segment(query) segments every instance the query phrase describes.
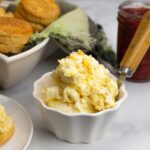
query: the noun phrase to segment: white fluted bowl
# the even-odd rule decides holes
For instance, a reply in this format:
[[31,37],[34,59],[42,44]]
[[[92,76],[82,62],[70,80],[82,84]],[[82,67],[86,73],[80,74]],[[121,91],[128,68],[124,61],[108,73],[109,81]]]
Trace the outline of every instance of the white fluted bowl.
[[34,100],[37,106],[40,110],[49,130],[56,135],[57,138],[67,141],[71,143],[81,143],[79,142],[86,143],[90,143],[103,137],[105,131],[113,120],[116,114],[120,109],[123,103],[126,99],[127,97],[127,93],[124,85],[121,87],[119,96],[119,100],[117,103],[116,107],[99,112],[94,114],[84,113],[71,113],[73,114],[65,113],[63,112],[46,106],[42,99],[41,89],[48,87],[50,87],[53,83],[51,76],[51,72],[44,74],[39,80],[35,81],[34,86],[33,94]]

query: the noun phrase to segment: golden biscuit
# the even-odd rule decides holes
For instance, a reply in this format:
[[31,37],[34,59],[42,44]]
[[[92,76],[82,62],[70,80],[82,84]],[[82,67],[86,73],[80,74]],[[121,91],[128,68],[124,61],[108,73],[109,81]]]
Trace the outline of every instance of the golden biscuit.
[[30,37],[32,34],[32,28],[29,23],[26,22],[26,21],[14,18],[4,17],[0,17],[0,52],[3,53],[19,53],[24,45],[28,42]]
[[42,31],[44,28],[44,26],[40,24],[38,24],[28,21],[24,18],[23,19],[23,15],[22,17],[18,11],[16,11],[14,15],[15,15],[16,18],[25,20],[26,21],[32,26],[33,29],[33,33],[34,32]]
[[[22,48],[25,46],[23,45],[19,45],[19,44],[15,46],[12,46],[8,44],[7,45],[2,43],[0,43],[0,53],[20,53]],[[14,44],[14,43],[13,42],[13,44]]]
[[9,116],[7,116],[7,121],[6,119],[7,123],[8,127],[7,126],[7,131],[3,132],[5,133],[0,133],[0,145],[1,145],[7,142],[13,135],[15,131],[14,124],[12,118]]
[[55,20],[57,19],[60,14],[60,10],[58,6],[54,1],[50,0],[31,0],[33,1],[29,0],[21,0],[21,1],[17,7],[17,8],[16,12],[17,11],[27,20],[34,23],[41,24],[45,26],[46,26],[51,23]]
[[13,135],[15,130],[14,125],[13,119],[5,112],[5,108],[0,104],[0,146],[9,140]]

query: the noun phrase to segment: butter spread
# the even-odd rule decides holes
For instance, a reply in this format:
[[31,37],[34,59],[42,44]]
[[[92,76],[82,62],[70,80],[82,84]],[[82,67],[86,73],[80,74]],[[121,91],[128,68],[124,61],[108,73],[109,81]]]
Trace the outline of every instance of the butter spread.
[[43,97],[43,99],[46,105],[53,108],[58,109],[64,112],[73,113],[81,112],[84,113],[94,113],[110,108],[115,107],[116,103],[115,98],[118,93],[118,89],[116,81],[112,76],[109,71],[109,70],[105,68],[102,64],[99,64],[97,60],[91,56],[85,54],[80,50],[77,51],[79,52],[74,52],[69,55],[69,56],[58,61],[59,63],[58,67],[51,73],[51,77],[54,83],[53,85],[45,89],[42,89]]

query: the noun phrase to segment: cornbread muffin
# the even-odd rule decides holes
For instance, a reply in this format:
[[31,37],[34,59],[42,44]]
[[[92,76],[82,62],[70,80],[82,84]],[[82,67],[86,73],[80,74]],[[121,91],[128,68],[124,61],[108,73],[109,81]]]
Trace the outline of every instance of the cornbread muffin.
[[15,131],[14,124],[14,123],[11,117],[7,114],[6,113],[4,108],[0,103],[0,146],[9,140],[13,135]]
[[26,21],[14,18],[6,17],[0,17],[0,52],[3,53],[19,53],[24,46],[29,40],[29,39],[32,34],[32,27]]
[[[15,16],[19,18],[20,18],[20,16],[29,22],[30,22],[33,24],[33,28],[35,27],[35,23],[36,24],[43,26],[46,26],[51,23],[58,18],[59,14],[60,14],[60,10],[57,4],[52,0],[31,0],[21,0],[16,9]],[[19,14],[21,15],[18,15]]]

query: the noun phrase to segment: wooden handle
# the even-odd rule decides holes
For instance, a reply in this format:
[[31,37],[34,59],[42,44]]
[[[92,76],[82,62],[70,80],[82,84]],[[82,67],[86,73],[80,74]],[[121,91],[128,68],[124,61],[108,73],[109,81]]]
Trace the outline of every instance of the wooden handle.
[[133,38],[123,58],[120,65],[121,67],[125,67],[129,68],[134,72],[137,68],[141,61],[148,49],[150,45],[150,11],[147,11],[144,15],[141,21]]

